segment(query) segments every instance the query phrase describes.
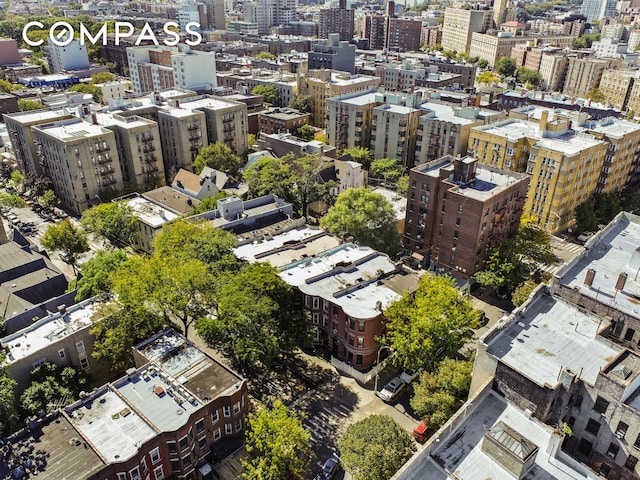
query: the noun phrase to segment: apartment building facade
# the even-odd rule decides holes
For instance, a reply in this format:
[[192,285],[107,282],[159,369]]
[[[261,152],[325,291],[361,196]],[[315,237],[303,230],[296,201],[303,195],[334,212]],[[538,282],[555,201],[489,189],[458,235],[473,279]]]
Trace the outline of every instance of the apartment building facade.
[[294,109],[282,108],[273,108],[259,113],[259,131],[266,134],[283,133],[290,133],[294,130],[302,126],[307,124],[310,116],[308,113],[303,113]]
[[307,54],[309,70],[320,70],[324,69],[341,71],[355,74],[355,66],[356,46],[350,44],[346,41],[341,41],[339,33],[331,33],[326,40],[319,40]]
[[443,26],[442,31],[442,45],[443,49],[469,53],[473,33],[483,33],[491,27],[493,12],[492,10],[471,10],[449,7],[445,9]]
[[206,117],[204,111],[180,108],[179,103],[174,102],[172,106],[161,109],[157,112],[166,181],[169,184],[180,168],[193,172],[193,162],[200,148],[209,145],[207,131]]
[[387,103],[373,108],[371,135],[371,148],[374,158],[391,158],[396,160],[405,167],[410,168],[415,164],[416,143],[420,117],[423,112],[409,104],[399,104]]
[[537,219],[538,223],[552,232],[573,226],[573,214],[576,207],[595,193],[608,146],[607,142],[583,133],[577,133],[569,129],[571,121],[568,117],[551,118],[548,110],[540,113],[539,122],[513,119],[485,126],[475,127],[470,131],[469,148],[480,163],[531,175],[525,213]]
[[629,107],[629,104],[638,105],[638,99],[631,96],[635,84],[640,82],[640,70],[626,70],[610,69],[603,72],[598,88],[604,94],[606,102],[616,108],[621,110],[634,109]]
[[379,93],[375,89],[364,93],[358,92],[343,96],[328,98],[326,102],[326,131],[327,137],[326,142],[341,151],[345,149],[354,147],[369,148],[371,141],[371,132],[373,121],[373,112],[374,108],[384,103],[384,95]]
[[54,192],[65,206],[79,215],[92,206],[100,202],[100,194],[106,191],[113,192],[121,191],[124,186],[120,160],[114,132],[99,125],[78,118],[32,127],[33,136],[39,158],[44,167],[43,171],[52,181]]
[[355,23],[354,18],[355,10],[349,9],[345,7],[336,8],[324,8],[319,10],[318,27],[318,38],[328,38],[328,35],[334,33],[338,34],[340,41],[349,41],[353,38],[355,27]]
[[433,264],[438,271],[450,272],[467,279],[483,268],[484,257],[490,248],[513,236],[517,232],[529,182],[528,175],[479,165],[476,159],[469,157],[454,157],[448,156],[413,167],[409,174],[409,189],[403,238],[404,247],[425,257],[425,265]]
[[426,69],[415,62],[407,60],[398,65],[381,64],[376,66],[376,75],[380,77],[382,82],[381,86],[390,91],[397,92],[412,93],[418,81],[423,79],[427,76]]
[[616,69],[620,67],[623,59],[601,59],[590,57],[569,56],[563,90],[563,94],[585,98],[591,90],[599,86],[604,71],[611,69]]

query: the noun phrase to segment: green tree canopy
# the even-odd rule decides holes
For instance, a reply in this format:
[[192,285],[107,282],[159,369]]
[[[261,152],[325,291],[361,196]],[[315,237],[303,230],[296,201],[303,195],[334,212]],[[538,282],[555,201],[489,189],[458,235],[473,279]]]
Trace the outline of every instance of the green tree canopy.
[[81,83],[73,86],[69,88],[69,91],[92,95],[94,101],[98,103],[102,103],[102,89],[92,84]]
[[525,84],[529,84],[535,87],[540,86],[542,79],[540,72],[523,67],[519,67],[516,72],[516,77],[518,82]]
[[479,59],[477,62],[477,67],[481,69],[484,69],[488,67],[489,63],[486,59]]
[[46,208],[52,208],[57,206],[60,204],[60,200],[58,198],[55,194],[53,190],[49,189],[45,191],[44,190],[43,194],[38,197],[38,203],[42,206]]
[[254,55],[254,58],[261,59],[269,60],[273,60],[277,58],[275,55],[269,52],[265,51],[261,52],[260,52]]
[[360,147],[354,147],[352,148],[348,148],[343,151],[341,155],[347,155],[351,156],[352,160],[362,164],[364,168],[368,170],[370,168],[372,157],[370,150],[366,148]]
[[294,136],[306,141],[314,140],[315,130],[310,126],[305,124],[297,128],[292,132]]
[[44,109],[46,108],[42,102],[38,100],[18,99],[18,107],[20,112],[28,111]]
[[606,97],[604,93],[598,88],[592,88],[587,94],[586,98],[591,100],[595,102],[601,103],[605,101]]
[[19,195],[0,192],[0,205],[9,207],[18,208],[26,208],[28,205]]
[[[0,369],[0,434],[5,436],[12,432],[16,424],[18,417],[15,401],[14,392],[17,382],[8,375],[6,367],[2,366]],[[0,365],[4,364],[4,356],[0,356]]]
[[44,233],[41,239],[42,246],[49,250],[60,250],[66,257],[67,261],[73,268],[75,272],[78,257],[89,250],[86,234],[80,229],[74,226],[68,218],[58,224],[50,225]]
[[6,80],[2,79],[0,79],[0,92],[5,93],[10,93],[14,90],[21,88],[21,86],[19,85],[13,84]]
[[82,272],[75,284],[76,285],[70,285],[70,289],[77,288],[76,301],[81,301],[111,290],[112,284],[111,277],[118,268],[127,258],[126,254],[123,250],[117,249],[112,250],[100,250],[94,257],[82,264]]
[[200,148],[198,154],[194,160],[194,170],[198,175],[202,171],[204,167],[209,167],[224,172],[228,171],[231,176],[236,176],[242,163],[241,159],[232,152],[231,148],[221,142],[217,142]]
[[513,76],[516,71],[516,65],[515,60],[509,57],[501,57],[497,62],[495,66],[495,71],[500,75],[504,77],[509,77]]
[[251,460],[242,463],[245,469],[242,477],[247,480],[279,480],[287,478],[296,479],[302,479],[311,459],[310,434],[302,425],[302,418],[294,411],[287,408],[280,400],[276,400],[271,408],[263,407],[248,415],[247,428],[245,433],[247,449],[252,455]]
[[211,197],[207,197],[201,200],[199,205],[191,211],[192,215],[196,215],[202,213],[208,212],[217,209],[217,204],[218,200],[230,197],[231,195],[224,190],[220,190],[217,194]]
[[353,475],[354,480],[389,480],[396,472],[412,455],[416,451],[415,443],[410,435],[389,416],[375,414],[348,426],[344,434],[339,441],[339,446],[342,465]]
[[517,307],[523,304],[527,300],[531,293],[539,284],[532,280],[528,280],[518,286],[514,291],[511,299],[514,306]]
[[269,157],[264,157],[252,164],[244,173],[244,178],[248,187],[248,193],[251,198],[254,198],[273,193],[279,197],[293,203],[294,199],[292,193],[294,186],[294,177],[289,167],[281,159]]
[[240,268],[240,263],[233,253],[233,249],[238,245],[234,235],[226,231],[213,227],[208,223],[195,223],[179,219],[173,222],[165,224],[161,232],[157,234],[154,240],[154,256],[161,258],[174,258],[185,261],[194,260],[200,261],[208,267],[211,273],[216,275],[228,271],[235,271]]
[[174,257],[160,257],[155,255],[150,257],[133,256],[123,263],[112,278],[113,290],[118,296],[120,303],[133,312],[143,309],[149,314],[164,318],[166,323],[177,322],[182,323],[183,333],[187,338],[189,328],[195,321],[209,314],[213,304],[214,279],[206,265],[198,260],[185,260]]
[[400,177],[396,183],[396,187],[397,191],[400,195],[406,196],[408,192],[409,184],[409,176],[407,175],[402,175],[404,176]]
[[404,169],[397,160],[389,158],[383,158],[372,161],[370,168],[370,176],[377,178],[383,178],[387,182],[395,183],[399,179],[402,174]]
[[276,86],[272,84],[266,85],[258,85],[252,89],[251,93],[255,95],[259,95],[263,96],[264,102],[274,105],[279,105],[280,97]]
[[329,210],[326,216],[322,218],[320,224],[334,234],[341,238],[353,236],[355,241],[362,245],[371,247],[394,256],[400,250],[400,237],[397,227],[396,215],[391,204],[381,195],[364,188],[347,189],[337,197],[335,204]]
[[599,223],[599,220],[593,207],[589,202],[584,202],[576,207],[574,211],[574,217],[576,224],[577,229],[581,232],[592,231],[596,230]]
[[106,72],[100,72],[102,73],[93,74],[91,77],[91,84],[96,85],[94,84],[98,84],[107,83],[112,81],[116,78],[115,77],[112,73]]
[[87,382],[87,377],[81,370],[77,370],[72,367],[59,367],[53,363],[46,362],[31,371],[31,385],[25,390],[20,399],[21,407],[30,414],[34,414],[43,411],[47,413],[53,409],[51,404],[60,401],[64,400],[63,405],[71,404],[76,398]]
[[246,264],[239,272],[226,275],[220,282],[221,286],[218,293],[217,314],[201,318],[196,325],[200,336],[206,340],[208,344],[221,349],[234,364],[243,369],[260,364],[267,365],[279,354],[280,350],[289,351],[309,344],[309,333],[308,324],[301,310],[294,305],[292,288],[279,277],[275,268],[265,263]]
[[81,223],[89,231],[105,238],[115,247],[123,247],[131,245],[138,232],[138,222],[131,207],[121,202],[109,202],[99,204],[84,212],[81,218]]
[[314,99],[313,96],[309,95],[297,94],[299,95],[294,96],[290,102],[289,107],[300,111],[304,113],[310,113],[311,111]]
[[462,346],[473,337],[473,329],[479,326],[480,311],[474,310],[469,300],[463,297],[456,287],[452,277],[446,276],[424,275],[420,281],[416,291],[405,295],[401,299],[389,306],[385,312],[387,320],[387,332],[381,340],[395,351],[394,362],[406,368],[422,368],[428,371],[444,358],[455,356]]
[[600,34],[598,33],[596,34],[584,34],[577,38],[572,41],[572,48],[577,49],[586,49],[591,48],[593,42],[600,40]]
[[492,84],[496,83],[500,81],[500,78],[494,73],[490,71],[485,71],[478,75],[476,79],[478,83],[483,84]]
[[132,347],[169,325],[166,319],[150,313],[141,307],[132,309],[112,303],[102,306],[100,319],[92,324],[89,331],[96,339],[94,345],[92,356],[99,360],[106,361],[114,372],[121,372],[127,367],[133,364]]

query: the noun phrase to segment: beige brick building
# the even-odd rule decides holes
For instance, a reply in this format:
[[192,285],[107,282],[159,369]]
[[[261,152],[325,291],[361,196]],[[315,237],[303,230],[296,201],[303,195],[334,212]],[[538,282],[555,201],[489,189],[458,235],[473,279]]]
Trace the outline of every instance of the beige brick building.
[[562,90],[564,83],[568,61],[567,57],[563,52],[556,50],[550,50],[541,54],[539,70],[542,78],[542,87],[549,91],[554,92]]
[[405,105],[388,103],[374,108],[371,135],[371,151],[375,159],[388,158],[396,159],[402,165],[409,168],[413,167],[415,162],[417,133],[420,117],[423,112],[407,103]]
[[384,103],[384,94],[374,91],[358,92],[348,95],[330,98],[326,99],[326,142],[341,151],[347,148],[360,147],[369,149],[374,108]]
[[101,201],[100,193],[111,193],[123,190],[123,176],[114,132],[101,126],[79,119],[72,119],[32,127],[34,139],[39,157],[44,166],[44,174],[51,178],[55,194],[67,208],[79,214]]
[[180,108],[179,104],[174,103],[172,107],[166,107],[158,110],[158,122],[166,177],[168,183],[181,167],[193,172],[193,162],[200,148],[209,144],[206,131],[206,120],[204,111]]
[[[637,104],[640,99],[632,96],[632,92],[634,85],[640,81],[640,70],[623,70],[611,69],[603,72],[599,88],[605,96],[605,102],[621,110],[627,110],[629,103]],[[630,109],[635,111],[635,109],[631,108]]]
[[[560,48],[569,48],[572,42],[575,37],[558,35],[554,36],[526,37],[517,37],[509,32],[498,32],[497,35],[478,33],[473,33],[471,37],[470,48],[469,54],[488,61],[490,66],[494,66],[499,59],[503,57],[511,57],[513,48],[520,45],[529,46],[533,47],[540,44],[550,45]],[[542,54],[533,48],[528,52],[526,57],[519,61],[524,61],[523,65],[527,67],[527,58],[532,55],[537,58]],[[536,68],[528,67],[527,68],[537,69],[535,65],[537,61],[533,57],[529,63]],[[522,55],[521,49],[518,54]]]
[[445,9],[442,33],[442,40],[441,45],[446,50],[453,50],[457,52],[464,52],[469,53],[472,36],[474,32],[480,33],[485,31],[490,28],[493,20],[493,10],[469,10],[450,7]]
[[587,57],[569,56],[563,91],[564,94],[579,97],[586,97],[590,90],[599,86],[602,75],[605,70],[619,68],[622,62],[622,59],[599,59],[591,57]]

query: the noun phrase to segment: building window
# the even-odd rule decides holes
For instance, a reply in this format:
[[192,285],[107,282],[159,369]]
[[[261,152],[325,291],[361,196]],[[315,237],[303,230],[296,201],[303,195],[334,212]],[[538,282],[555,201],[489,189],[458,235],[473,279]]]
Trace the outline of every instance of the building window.
[[231,424],[225,424],[225,433],[228,434],[232,434],[233,432],[233,425]]
[[627,460],[625,464],[625,467],[630,470],[633,471],[638,461],[638,458],[632,455],[630,455]]
[[174,441],[171,441],[167,442],[168,451],[170,455],[175,454],[177,454],[176,442]]
[[65,359],[66,357],[65,350],[63,349],[59,350],[58,352],[60,359]]
[[599,413],[604,414],[608,408],[609,402],[603,398],[599,396],[598,396],[594,405],[593,409]]
[[315,309],[319,308],[319,298],[317,297],[313,297],[313,308]]
[[80,360],[80,364],[82,369],[86,369],[85,370],[89,368],[89,363],[87,358],[83,358],[81,359]]
[[624,340],[626,341],[630,341],[632,340],[635,333],[635,330],[631,328],[628,328],[625,333]]
[[117,480],[127,480],[127,474],[124,472],[118,472],[117,475]]
[[238,403],[234,404],[234,414],[239,414],[240,412],[241,407],[240,406],[240,402],[236,402]]
[[80,341],[76,343],[76,348],[78,353],[81,353],[85,351],[84,341]]
[[207,446],[206,437],[204,437],[199,440],[198,444],[200,452],[202,452],[206,450]]
[[358,332],[364,332],[365,330],[365,321],[359,321],[358,324]]
[[242,429],[242,420],[240,419],[236,422],[235,429],[236,433],[241,431]]
[[223,413],[224,417],[230,417],[231,415],[231,407],[229,406],[224,406],[223,409]]
[[638,449],[640,449],[640,434],[639,434],[634,443],[634,447]]
[[628,425],[621,421],[618,424],[615,435],[619,438],[623,439],[628,429]]
[[356,365],[362,365],[362,361],[363,357],[362,355],[356,355]]
[[155,480],[161,480],[165,478],[162,466],[159,466],[154,469],[154,474]]
[[197,434],[201,434],[205,429],[204,423],[204,419],[202,419],[197,422],[196,423],[196,430]]
[[147,463],[145,458],[142,458],[141,467],[142,465],[142,470],[143,474],[146,474],[148,469]]
[[139,467],[136,466],[136,467],[129,471],[130,476],[131,480],[141,480],[140,471],[139,472]]
[[597,435],[600,427],[600,423],[596,420],[592,419],[589,419],[588,424],[587,422],[586,430],[594,435]]
[[188,447],[187,437],[186,436],[180,439],[179,440],[179,444],[180,452],[181,452],[185,451]]
[[217,410],[211,414],[211,420],[214,425],[219,419],[219,414]]
[[[157,463],[160,459],[159,448],[157,447],[150,452],[150,456],[152,464],[153,464]],[[175,447],[175,442],[174,445]]]
[[319,314],[314,312],[312,315],[313,323],[314,325],[318,325],[319,323]]
[[360,349],[364,348],[364,337],[358,337],[357,340],[357,347]]
[[221,431],[219,426],[213,433],[213,436],[214,440],[218,440],[221,436]]
[[615,460],[616,457],[619,451],[619,446],[614,443],[610,443],[609,448],[608,446],[607,454],[610,458]]

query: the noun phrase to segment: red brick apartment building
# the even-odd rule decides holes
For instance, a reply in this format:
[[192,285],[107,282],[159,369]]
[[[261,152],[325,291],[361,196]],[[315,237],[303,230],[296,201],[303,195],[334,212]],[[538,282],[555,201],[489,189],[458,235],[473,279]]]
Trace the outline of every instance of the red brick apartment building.
[[447,156],[419,165],[411,170],[403,239],[405,249],[424,255],[427,264],[432,264],[443,272],[450,272],[467,279],[482,268],[485,255],[489,248],[500,243],[517,232],[526,197],[529,181],[528,175],[498,169],[478,164],[477,159],[469,157],[461,158]]
[[241,435],[248,408],[247,382],[234,372],[214,360],[172,329],[168,329],[138,345],[133,351],[137,367],[128,370],[126,376],[83,395],[79,401],[30,424],[28,428],[10,437],[11,447],[0,454],[0,477],[19,469],[37,472],[38,478],[56,480],[161,480],[165,478],[209,478],[214,446],[220,440]]

